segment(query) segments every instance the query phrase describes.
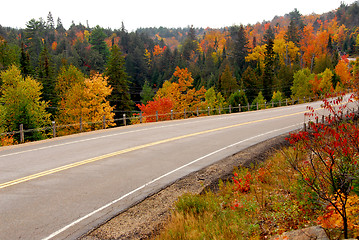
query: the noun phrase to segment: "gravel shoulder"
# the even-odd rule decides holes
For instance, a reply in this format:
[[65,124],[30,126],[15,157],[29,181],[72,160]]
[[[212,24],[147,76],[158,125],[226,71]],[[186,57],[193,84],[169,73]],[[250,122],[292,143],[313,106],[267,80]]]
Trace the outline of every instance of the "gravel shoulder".
[[139,203],[126,210],[90,232],[81,238],[81,240],[97,240],[120,239],[147,239],[152,237],[161,230],[170,216],[173,207],[178,198],[185,193],[190,193],[199,194],[209,188],[213,190],[217,188],[219,179],[226,180],[232,177],[234,168],[243,166],[248,167],[258,162],[264,161],[276,150],[288,145],[284,138],[289,135],[285,134],[268,140],[255,145],[222,160],[214,164],[196,172],[190,174],[180,179],[156,193],[148,197]]

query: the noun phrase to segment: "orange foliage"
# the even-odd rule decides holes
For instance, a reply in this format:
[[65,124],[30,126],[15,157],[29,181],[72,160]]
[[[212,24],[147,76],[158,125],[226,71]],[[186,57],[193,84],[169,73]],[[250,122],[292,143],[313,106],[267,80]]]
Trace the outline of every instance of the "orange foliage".
[[335,73],[339,76],[341,81],[344,86],[350,86],[350,82],[352,77],[350,72],[349,63],[348,59],[347,58],[343,58],[345,59],[340,60],[335,68]]
[[8,146],[17,144],[17,142],[14,138],[13,135],[8,136],[6,135],[4,136],[2,136],[0,140],[1,140],[1,142],[0,146]]
[[158,90],[155,96],[155,100],[162,98],[169,98],[173,104],[173,108],[174,112],[183,113],[185,108],[187,112],[191,111],[195,111],[197,107],[201,108],[204,104],[205,95],[206,91],[204,87],[198,90],[193,87],[193,83],[194,79],[193,79],[191,74],[187,68],[183,69],[176,67],[176,71],[174,73],[172,79],[171,77],[172,82],[166,81],[163,85],[163,87]]
[[159,45],[155,45],[153,52],[153,55],[156,56],[162,55],[166,48],[166,47],[165,45],[162,49]]
[[[354,232],[354,234],[359,234],[359,197],[355,195],[348,197],[348,201],[347,204],[346,209],[348,220],[348,228]],[[326,209],[326,213],[318,218],[318,221],[323,228],[331,229],[336,228],[340,228],[343,226],[343,222],[342,218],[332,205],[328,205]],[[339,203],[336,207],[340,208],[340,204]]]
[[56,41],[53,42],[51,47],[53,51],[56,51],[57,47],[57,45],[58,45]]
[[219,30],[209,30],[204,37],[200,44],[201,47],[204,52],[207,52],[208,49],[211,48],[215,51],[219,53],[221,53],[226,44],[227,40],[226,39],[226,33]]
[[303,32],[303,39],[300,41],[301,49],[303,52],[303,57],[304,61],[306,64],[306,66],[310,66],[313,57],[318,58],[319,58],[324,55],[327,54],[327,48],[329,37],[329,33],[326,31],[319,31],[315,34],[314,35],[314,30],[312,25],[308,26],[305,26]]

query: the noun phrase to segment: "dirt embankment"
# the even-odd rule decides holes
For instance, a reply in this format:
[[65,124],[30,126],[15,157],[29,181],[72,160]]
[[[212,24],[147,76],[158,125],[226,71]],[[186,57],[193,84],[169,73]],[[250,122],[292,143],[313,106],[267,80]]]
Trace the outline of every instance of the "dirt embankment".
[[285,140],[286,135],[282,135],[258,144],[222,160],[197,172],[195,172],[179,180],[155,194],[147,198],[138,204],[121,213],[104,224],[81,238],[83,240],[97,240],[120,239],[147,239],[159,232],[169,218],[174,204],[182,194],[187,192],[199,194],[210,187],[213,191],[217,188],[219,179],[226,180],[232,177],[234,168],[244,166],[249,167],[257,162],[263,161],[276,150],[289,144]]

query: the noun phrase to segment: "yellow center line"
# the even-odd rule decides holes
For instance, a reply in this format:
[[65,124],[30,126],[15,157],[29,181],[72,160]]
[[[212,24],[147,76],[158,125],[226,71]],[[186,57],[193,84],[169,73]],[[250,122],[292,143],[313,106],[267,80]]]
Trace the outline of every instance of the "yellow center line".
[[0,184],[0,189],[6,188],[10,186],[25,182],[45,176],[49,175],[69,169],[95,162],[105,159],[123,154],[142,149],[154,146],[161,144],[196,136],[209,133],[237,127],[250,124],[282,118],[297,115],[302,114],[309,111],[303,111],[301,112],[274,117],[252,121],[233,125],[207,130],[185,135],[180,136],[162,140],[154,142],[133,147],[111,153],[81,161],[66,165],[55,168],[21,178],[10,181]]

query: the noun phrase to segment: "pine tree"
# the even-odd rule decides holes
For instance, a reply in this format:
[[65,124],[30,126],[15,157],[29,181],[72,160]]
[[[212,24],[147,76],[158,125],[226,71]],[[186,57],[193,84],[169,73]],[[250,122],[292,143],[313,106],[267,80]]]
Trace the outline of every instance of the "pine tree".
[[115,107],[116,118],[120,117],[121,111],[131,111],[132,109],[133,103],[130,96],[129,91],[129,85],[128,76],[126,72],[125,65],[125,61],[121,51],[117,45],[113,45],[111,49],[111,54],[106,69],[105,74],[108,78],[109,85],[113,88],[112,92],[109,98],[111,106]]
[[[54,73],[49,53],[45,44],[41,53],[40,54],[39,58],[38,71],[37,70],[38,76],[38,80],[42,83],[43,87],[43,92],[42,99],[49,103],[50,107],[55,107],[56,105],[56,100],[54,90],[56,83],[55,85]],[[54,114],[54,108],[50,108],[50,112]]]
[[97,25],[93,30],[91,34],[90,41],[93,50],[97,50],[100,54],[105,62],[107,62],[107,60],[110,54],[107,46],[105,40],[107,36],[101,27]]
[[24,43],[22,41],[21,45],[20,62],[20,66],[21,74],[26,77],[31,75],[32,73],[31,65],[30,62],[30,58],[29,54],[25,51],[24,47]]
[[272,96],[273,84],[274,79],[275,75],[274,68],[275,54],[273,50],[274,43],[272,39],[269,39],[266,48],[265,61],[264,59],[265,65],[263,75],[263,84],[264,86],[263,95],[265,99],[270,100]]
[[241,75],[245,68],[246,64],[245,58],[248,54],[248,41],[244,27],[243,28],[243,25],[239,26],[235,26],[230,28],[232,40],[233,41],[232,46],[231,53],[229,54],[232,61],[232,65],[235,67],[235,71],[236,75]]

